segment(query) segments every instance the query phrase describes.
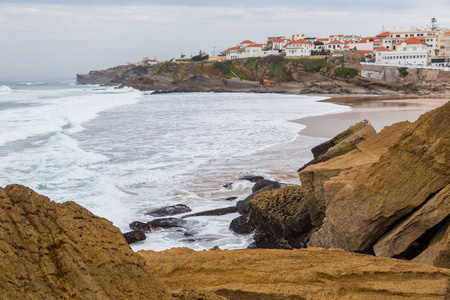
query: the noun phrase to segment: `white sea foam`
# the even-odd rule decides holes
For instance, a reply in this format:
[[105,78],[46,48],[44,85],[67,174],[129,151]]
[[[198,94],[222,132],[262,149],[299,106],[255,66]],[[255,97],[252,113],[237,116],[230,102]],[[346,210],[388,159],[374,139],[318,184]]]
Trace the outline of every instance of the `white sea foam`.
[[[148,221],[152,218],[143,214],[147,211],[162,206],[183,203],[189,205],[195,212],[229,206],[250,194],[253,183],[238,179],[248,173],[274,179],[270,175],[275,168],[298,168],[304,158],[291,155],[305,153],[322,139],[299,137],[298,132],[304,126],[287,121],[307,116],[343,111],[349,108],[325,103],[316,103],[317,98],[292,95],[216,94],[209,93],[146,95],[131,89],[119,89],[66,85],[53,87],[46,85],[24,87],[7,96],[0,94],[0,104],[5,108],[0,111],[0,170],[3,175],[0,184],[19,183],[27,185],[59,202],[73,200],[98,215],[109,219],[124,232],[128,230],[128,223],[135,221]],[[232,215],[194,218],[193,227],[198,233],[193,237],[185,237],[183,230],[163,230],[152,233],[147,241],[134,245],[133,250],[144,249],[162,250],[177,246],[185,246],[201,250],[218,245],[222,248],[234,249],[243,248],[251,242],[251,237],[232,234],[228,228],[230,221],[237,216]],[[225,183],[233,182],[231,189],[221,188]],[[224,199],[231,196],[239,197],[231,202]]]
[[4,85],[0,85],[0,93],[8,93],[12,91],[12,89],[8,86]]

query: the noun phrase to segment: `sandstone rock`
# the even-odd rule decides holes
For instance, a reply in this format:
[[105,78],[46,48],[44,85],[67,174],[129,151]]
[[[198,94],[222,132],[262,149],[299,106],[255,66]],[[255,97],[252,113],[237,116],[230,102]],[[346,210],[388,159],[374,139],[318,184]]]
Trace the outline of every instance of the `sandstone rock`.
[[[359,123],[355,126],[361,130],[354,131],[349,129],[350,137],[347,133],[342,141],[328,150],[332,153],[327,152],[319,156],[318,160],[323,160],[322,162],[309,165],[299,173],[300,180],[302,184],[305,197],[311,217],[312,225],[319,226],[322,224],[328,204],[345,184],[377,161],[384,152],[399,139],[405,129],[410,126],[410,122],[401,122],[393,125],[384,129],[379,133],[375,135],[371,134],[373,127],[364,125],[366,123]],[[318,154],[325,150],[321,150]]]
[[264,187],[270,186],[274,189],[277,189],[281,187],[281,185],[279,182],[275,181],[274,181],[263,179],[256,181],[255,185],[252,188],[252,192],[254,193],[261,189],[266,188]]
[[199,216],[218,216],[233,213],[237,212],[237,210],[236,206],[231,206],[229,207],[216,209],[205,211],[200,212],[183,216],[182,219]]
[[142,258],[130,249],[118,228],[114,227],[111,222],[96,216],[73,202],[57,204],[25,187],[18,185],[10,185],[0,191],[0,298],[7,299],[171,299],[161,281],[155,277],[153,271]]
[[279,248],[284,249],[299,248],[305,245],[303,241],[309,231],[313,228],[311,222],[307,206],[300,186],[289,186],[263,193],[253,198],[250,202],[250,219],[256,228],[254,238],[258,248]]
[[131,244],[136,242],[141,241],[146,239],[146,236],[144,232],[143,231],[135,230],[134,231],[123,233],[123,235],[128,244]]
[[141,251],[137,253],[147,260],[148,264],[156,267],[156,273],[163,279],[172,294],[182,293],[184,286],[199,293],[207,292],[230,299],[444,299],[448,297],[450,274],[450,270],[390,258],[376,257],[337,250],[311,249],[275,250],[258,249],[250,250],[224,250],[196,252],[186,248],[177,248],[160,252],[148,251]]
[[255,196],[267,191],[273,190],[275,188],[271,185],[269,185],[265,187],[258,190],[259,191],[254,192],[245,199],[237,202],[236,205],[236,207],[239,213],[242,214],[246,214],[250,212],[249,209],[249,204],[250,200],[254,198]]
[[443,225],[436,234],[427,246],[425,250],[412,260],[416,262],[423,263],[433,265],[437,267],[446,268],[450,269],[450,220],[448,217]]
[[312,235],[308,246],[337,247],[350,251],[364,251],[368,249],[399,220],[410,216],[416,208],[450,184],[450,117],[450,102],[421,116],[386,153],[381,156],[378,161],[346,182],[343,187],[329,203],[326,212],[326,217],[321,228]]
[[374,251],[377,256],[381,256],[392,257],[403,252],[415,241],[430,229],[438,224],[450,215],[450,185],[447,186],[423,204],[411,215],[399,223],[378,240],[374,247]]
[[187,205],[181,204],[176,204],[178,205],[167,206],[145,213],[145,215],[148,215],[156,217],[162,217],[185,213],[192,211]]

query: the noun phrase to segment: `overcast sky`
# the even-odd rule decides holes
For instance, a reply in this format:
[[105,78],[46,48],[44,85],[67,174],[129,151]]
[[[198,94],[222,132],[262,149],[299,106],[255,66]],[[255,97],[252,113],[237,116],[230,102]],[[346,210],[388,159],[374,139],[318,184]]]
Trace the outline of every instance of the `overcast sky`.
[[200,49],[211,54],[235,45],[246,39],[261,43],[266,42],[268,36],[289,35],[300,33],[310,36],[327,37],[331,34],[355,34],[365,36],[372,36],[380,33],[383,25],[388,30],[430,25],[431,18],[435,16],[442,27],[450,27],[450,0],[380,0],[376,1],[330,0],[313,1],[293,0],[278,1],[256,0],[245,1],[231,0],[225,1],[153,0],[68,0],[64,1],[48,0],[0,0],[0,80],[46,80],[52,78],[75,78],[76,73],[86,73],[91,70],[102,69],[130,62],[137,62],[145,56],[162,60],[179,57],[181,52],[187,56],[198,54]]

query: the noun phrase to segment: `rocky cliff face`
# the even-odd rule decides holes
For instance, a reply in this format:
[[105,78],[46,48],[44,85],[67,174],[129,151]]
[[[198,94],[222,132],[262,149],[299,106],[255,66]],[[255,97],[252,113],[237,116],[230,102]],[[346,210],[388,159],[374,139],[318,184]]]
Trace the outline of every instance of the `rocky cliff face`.
[[[280,220],[279,227],[288,226],[292,223],[284,211],[281,219],[279,211],[274,212],[272,208],[276,203],[285,202],[286,207],[293,207],[292,199],[298,199],[295,205],[299,210],[289,211],[289,215],[304,214],[303,204],[307,206],[313,228],[308,234],[302,233],[304,239],[300,243],[311,247],[340,248],[350,251],[371,253],[378,256],[397,257],[419,261],[441,267],[450,267],[449,235],[450,197],[450,103],[424,115],[412,124],[406,122],[395,124],[375,135],[368,124],[358,124],[329,142],[316,148],[315,159],[299,172],[302,185],[298,190],[296,198],[291,195],[287,197],[279,191],[274,191],[272,196],[266,193],[252,199],[250,218],[256,226],[256,231],[266,231],[267,220]],[[278,231],[277,240],[301,238],[300,234],[294,236]],[[268,242],[257,239],[264,234],[255,235],[256,242],[263,246]]]
[[144,260],[130,249],[120,231],[107,220],[97,217],[73,202],[57,204],[25,187],[17,185],[10,185],[0,191],[0,298],[5,299],[152,299],[171,299],[161,281],[155,277],[151,268],[147,266]]
[[185,247],[161,252],[145,251],[138,252],[151,265],[155,266],[156,272],[164,281],[170,292],[176,295],[187,295],[181,288],[189,287],[191,295],[197,295],[196,299],[300,299],[446,299],[449,295],[450,270],[400,260],[357,254],[334,249],[326,250],[317,248],[289,250],[222,250],[196,252]]

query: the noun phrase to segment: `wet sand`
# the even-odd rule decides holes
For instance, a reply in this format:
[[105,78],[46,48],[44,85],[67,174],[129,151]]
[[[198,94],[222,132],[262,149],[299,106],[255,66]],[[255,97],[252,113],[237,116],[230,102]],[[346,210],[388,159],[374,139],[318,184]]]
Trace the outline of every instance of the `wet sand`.
[[330,138],[345,130],[356,123],[366,119],[373,125],[377,132],[385,127],[398,122],[407,121],[413,122],[419,118],[422,114],[442,105],[450,100],[447,94],[447,98],[431,97],[421,97],[414,98],[409,96],[336,96],[321,101],[331,102],[337,104],[350,106],[352,110],[348,112],[320,116],[308,117],[292,121],[302,124],[307,127],[300,132],[300,135],[317,137]]

